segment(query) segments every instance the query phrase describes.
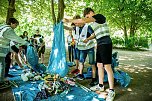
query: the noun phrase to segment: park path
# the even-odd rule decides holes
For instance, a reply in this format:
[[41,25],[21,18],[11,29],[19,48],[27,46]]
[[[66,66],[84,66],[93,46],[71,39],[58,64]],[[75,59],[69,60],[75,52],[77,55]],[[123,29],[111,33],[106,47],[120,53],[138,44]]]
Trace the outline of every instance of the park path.
[[121,88],[120,86],[116,86],[117,94],[115,100],[116,101],[152,101],[151,98],[152,100],[152,51],[133,51],[115,50],[113,51],[118,51],[119,59],[119,63],[120,61],[119,67],[117,67],[117,69],[122,70],[128,73],[131,77],[131,81],[130,85],[126,88]]

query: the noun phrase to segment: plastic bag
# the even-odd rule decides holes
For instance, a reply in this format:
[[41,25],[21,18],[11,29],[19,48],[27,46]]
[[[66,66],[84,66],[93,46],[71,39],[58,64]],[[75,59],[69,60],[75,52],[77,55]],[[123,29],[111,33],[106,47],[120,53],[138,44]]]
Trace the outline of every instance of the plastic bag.
[[27,60],[30,65],[31,67],[32,65],[32,68],[36,71],[37,71],[36,66],[37,68],[39,58],[38,57],[37,51],[36,50],[33,45],[28,45],[27,47],[27,51],[26,56]]
[[50,54],[50,56],[48,68],[48,72],[52,74],[57,74],[62,77],[66,76],[66,75],[68,72],[68,67],[66,61],[66,53],[65,44],[64,31],[63,26],[63,22],[59,22],[61,23],[56,24],[53,29],[54,33],[54,37],[52,46],[52,50]]

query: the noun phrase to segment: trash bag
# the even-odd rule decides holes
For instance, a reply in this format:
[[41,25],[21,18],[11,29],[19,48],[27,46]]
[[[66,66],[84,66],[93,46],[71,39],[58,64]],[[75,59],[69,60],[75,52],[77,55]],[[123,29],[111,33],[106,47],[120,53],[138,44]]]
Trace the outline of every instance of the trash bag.
[[46,68],[48,68],[43,64],[39,63],[36,68],[37,69],[39,73],[45,73],[46,72]]
[[36,66],[37,68],[39,58],[38,57],[37,51],[36,50],[32,44],[31,44],[27,46],[27,50],[26,55],[27,60],[30,65],[34,70],[35,71],[37,71]]
[[130,83],[131,81],[131,77],[127,74],[129,73],[123,72],[125,71],[115,70],[114,75],[114,77],[118,83],[121,83],[119,84],[123,87],[127,87]]
[[65,44],[64,31],[63,26],[63,22],[59,22],[61,23],[56,24],[53,29],[54,33],[54,37],[53,41],[52,48],[50,55],[49,63],[48,65],[48,69],[47,71],[52,74],[57,74],[62,77],[66,76],[66,75],[68,72],[68,66],[66,60],[66,53]]

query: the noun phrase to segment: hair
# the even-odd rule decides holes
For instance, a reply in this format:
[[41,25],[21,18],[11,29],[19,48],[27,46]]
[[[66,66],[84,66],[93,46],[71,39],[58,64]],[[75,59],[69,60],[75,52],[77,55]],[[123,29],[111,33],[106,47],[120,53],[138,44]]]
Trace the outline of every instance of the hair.
[[26,31],[24,31],[23,34],[24,37],[26,32],[28,36],[28,32]]
[[14,18],[9,18],[8,22],[7,20],[7,25],[11,25],[11,23],[14,24],[19,24],[18,20],[17,20]]
[[76,15],[72,18],[75,19],[80,19],[81,18],[80,15]]
[[89,14],[91,10],[94,14],[94,10],[92,8],[88,7],[89,8],[85,8],[83,14],[84,18],[87,14]]

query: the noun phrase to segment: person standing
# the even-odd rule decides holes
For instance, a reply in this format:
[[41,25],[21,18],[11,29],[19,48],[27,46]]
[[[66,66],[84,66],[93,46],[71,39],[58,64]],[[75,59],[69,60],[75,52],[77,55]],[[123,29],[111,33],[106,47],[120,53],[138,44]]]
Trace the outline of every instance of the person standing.
[[79,35],[78,45],[77,46],[80,51],[80,57],[79,64],[80,72],[78,76],[77,77],[78,79],[83,80],[84,77],[83,76],[84,63],[86,59],[87,55],[89,58],[89,63],[92,67],[92,80],[90,84],[90,86],[94,86],[96,83],[96,74],[95,59],[95,53],[94,49],[95,45],[95,40],[91,39],[93,40],[90,40],[86,43],[82,42],[87,38],[90,37],[94,32],[91,26],[86,24],[78,24],[79,27],[77,28]]
[[94,10],[91,8],[85,8],[84,11],[84,17],[86,18],[80,19],[64,19],[64,22],[70,22],[83,24],[81,23],[91,23],[91,25],[94,31],[94,34],[88,38],[83,41],[86,43],[90,40],[94,38],[97,40],[97,45],[96,60],[98,69],[99,83],[99,84],[95,86],[90,88],[90,89],[94,91],[95,90],[104,91],[104,87],[103,83],[104,79],[104,68],[106,71],[108,76],[109,88],[108,97],[107,95],[106,101],[113,101],[115,96],[114,83],[114,77],[113,72],[111,67],[112,59],[112,40],[111,40],[108,26],[106,22],[106,17],[101,14],[95,14]]
[[44,63],[44,59],[45,47],[44,37],[40,34],[39,30],[36,30],[36,34],[34,34],[32,38],[34,38],[36,42],[34,43],[36,43],[35,46],[37,50],[39,57],[40,59],[41,57],[41,63]]
[[4,53],[5,54],[5,58],[3,62],[4,63],[6,64],[2,66],[6,67],[5,68],[5,77],[12,77],[14,76],[9,74],[9,69],[11,64],[12,56],[12,52],[14,51],[17,57],[16,56],[16,61],[20,67],[23,67],[18,58],[19,49],[14,45],[13,44],[10,48],[10,44],[13,43],[17,43],[21,45],[27,45],[28,43],[21,38],[22,37],[17,36],[14,30],[19,24],[19,22],[14,18],[9,18],[9,19],[7,23],[8,24],[2,25],[0,27],[0,53]]
[[73,61],[74,63],[74,58],[73,53],[74,43],[73,39],[72,32],[73,31],[69,30],[69,35],[67,37],[68,49],[69,57],[69,61],[73,63],[74,65]]
[[22,37],[22,39],[26,40],[24,41],[29,41],[28,36],[28,32],[26,31],[24,31]]

